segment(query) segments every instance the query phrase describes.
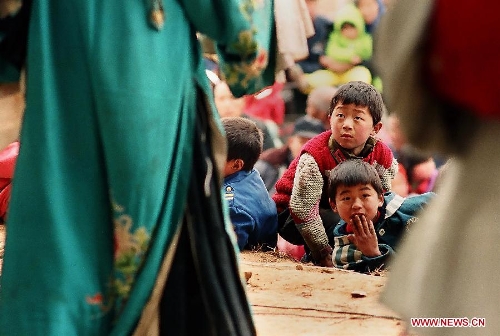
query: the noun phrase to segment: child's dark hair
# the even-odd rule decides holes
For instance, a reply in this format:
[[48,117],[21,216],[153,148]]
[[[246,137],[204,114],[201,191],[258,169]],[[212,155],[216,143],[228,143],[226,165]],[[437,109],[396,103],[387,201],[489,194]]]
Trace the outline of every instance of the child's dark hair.
[[244,161],[244,165],[242,169],[245,171],[251,171],[258,159],[262,151],[263,143],[263,133],[257,126],[255,122],[249,119],[241,117],[226,117],[221,119],[223,125],[225,130],[228,146],[227,160],[240,159]]
[[354,24],[350,22],[347,21],[343,23],[342,22],[341,29],[348,28],[348,27],[351,28],[356,28],[355,24]]
[[335,202],[335,199],[338,187],[342,185],[349,187],[355,186],[361,184],[369,184],[374,188],[378,195],[383,195],[384,189],[380,177],[375,167],[364,161],[359,159],[352,159],[342,162],[333,169],[331,171],[329,175],[328,195],[331,200]]
[[361,81],[351,81],[339,87],[331,101],[329,112],[329,116],[331,116],[335,107],[340,103],[345,104],[354,104],[358,106],[366,106],[368,109],[372,117],[374,125],[381,121],[382,116],[384,109],[383,99],[380,93],[371,85]]

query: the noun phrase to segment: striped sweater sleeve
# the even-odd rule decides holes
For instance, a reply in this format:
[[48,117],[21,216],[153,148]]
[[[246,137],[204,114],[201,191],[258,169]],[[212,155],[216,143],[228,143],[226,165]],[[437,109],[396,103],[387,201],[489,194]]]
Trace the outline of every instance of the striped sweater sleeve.
[[324,248],[329,246],[328,239],[319,212],[319,204],[323,188],[324,181],[317,163],[310,154],[305,153],[300,156],[295,175],[289,209],[299,231],[313,254],[314,255]]

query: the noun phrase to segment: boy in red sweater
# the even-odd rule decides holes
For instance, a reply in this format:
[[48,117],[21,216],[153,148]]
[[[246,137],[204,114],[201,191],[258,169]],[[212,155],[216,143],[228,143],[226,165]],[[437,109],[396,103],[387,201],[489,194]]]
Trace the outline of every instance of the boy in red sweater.
[[321,266],[333,267],[331,242],[334,238],[327,235],[339,221],[338,215],[333,212],[329,205],[327,192],[329,171],[342,161],[353,158],[361,159],[373,165],[379,174],[385,191],[390,191],[391,181],[397,170],[397,163],[390,148],[375,137],[382,126],[383,101],[381,95],[372,85],[358,81],[341,85],[332,99],[329,113],[331,129],[315,137],[305,144],[300,154],[291,164],[276,184],[276,193],[272,196],[278,208],[279,234],[290,243],[297,245],[305,244],[310,251],[314,263]]

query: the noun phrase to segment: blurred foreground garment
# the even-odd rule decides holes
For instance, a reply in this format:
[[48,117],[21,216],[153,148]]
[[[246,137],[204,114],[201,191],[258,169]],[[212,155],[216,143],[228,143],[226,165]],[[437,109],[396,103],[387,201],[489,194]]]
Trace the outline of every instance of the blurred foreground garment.
[[274,59],[273,14],[272,1],[165,0],[161,1],[35,0],[24,2],[20,14],[27,14],[20,23],[2,21],[0,35],[0,81],[12,81],[24,62],[20,34],[29,26],[26,59],[26,107],[21,136],[21,145],[12,189],[0,296],[0,335],[254,335],[255,330],[243,286],[238,273],[235,245],[221,193],[221,168],[225,160],[225,141],[213,101],[196,34],[197,30],[216,41],[222,73],[235,95],[252,94],[274,82],[274,70],[270,59]]
[[375,58],[384,82],[384,91],[390,111],[397,111],[403,129],[411,143],[419,148],[454,156],[446,172],[437,196],[425,211],[402,247],[392,266],[389,280],[382,298],[383,302],[403,316],[410,326],[410,318],[431,317],[460,318],[485,318],[486,328],[420,328],[411,331],[423,335],[498,335],[500,328],[500,289],[498,260],[500,235],[499,219],[500,215],[500,147],[497,142],[500,132],[500,45],[496,32],[499,3],[492,1],[471,2],[450,0],[426,1],[398,0],[384,17],[377,33]]

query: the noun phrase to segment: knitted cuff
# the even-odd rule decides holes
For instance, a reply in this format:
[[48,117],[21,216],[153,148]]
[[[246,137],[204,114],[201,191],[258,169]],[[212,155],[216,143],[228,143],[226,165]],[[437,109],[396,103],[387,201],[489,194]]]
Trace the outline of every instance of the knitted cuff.
[[296,224],[296,226],[310,250],[314,253],[324,248],[329,245],[328,237],[326,233],[321,220],[318,215],[318,218],[308,222],[304,223]]
[[333,248],[329,245],[325,246],[325,247],[318,251],[311,251],[314,263],[317,264],[322,260],[326,258],[332,259]]

